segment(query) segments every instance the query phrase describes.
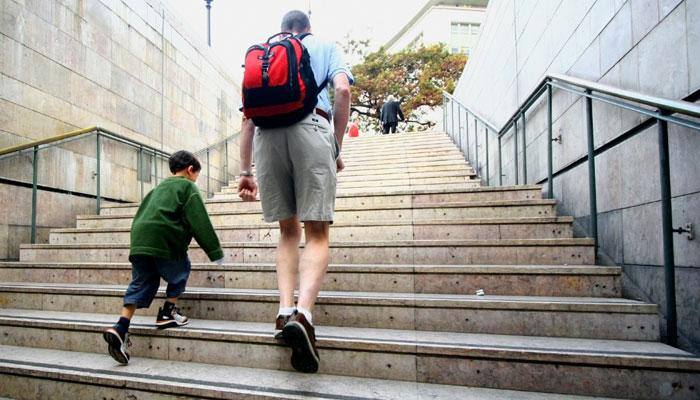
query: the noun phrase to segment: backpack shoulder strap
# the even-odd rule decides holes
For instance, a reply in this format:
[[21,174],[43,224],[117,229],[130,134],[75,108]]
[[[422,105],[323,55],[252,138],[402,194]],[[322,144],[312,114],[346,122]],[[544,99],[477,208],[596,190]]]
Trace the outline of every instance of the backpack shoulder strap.
[[[298,40],[303,41],[303,39],[313,34],[309,32],[306,32],[295,36]],[[325,89],[328,84],[328,79],[325,79],[318,87],[318,92],[320,92]]]

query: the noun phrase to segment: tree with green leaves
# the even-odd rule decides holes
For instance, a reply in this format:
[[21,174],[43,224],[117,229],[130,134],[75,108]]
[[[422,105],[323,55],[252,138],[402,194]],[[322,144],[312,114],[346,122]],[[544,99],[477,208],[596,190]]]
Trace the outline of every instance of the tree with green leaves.
[[424,130],[433,126],[434,122],[424,118],[436,107],[442,104],[442,90],[452,92],[466,62],[466,56],[462,54],[450,54],[443,44],[409,49],[396,53],[388,53],[382,48],[375,52],[366,54],[367,41],[347,41],[345,48],[346,53],[364,56],[363,62],[352,67],[352,72],[355,78],[355,84],[352,91],[352,111],[362,130],[380,130],[379,112],[388,95],[393,95],[401,104],[402,111],[406,117],[407,130]]

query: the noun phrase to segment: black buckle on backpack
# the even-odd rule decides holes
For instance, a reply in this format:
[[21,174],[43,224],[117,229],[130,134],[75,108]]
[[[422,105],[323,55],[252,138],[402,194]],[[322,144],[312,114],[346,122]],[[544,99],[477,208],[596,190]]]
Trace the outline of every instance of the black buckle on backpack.
[[269,75],[268,71],[270,66],[270,60],[275,54],[269,50],[271,49],[268,47],[263,55],[257,58],[262,61],[262,82],[264,86],[267,86],[269,79]]

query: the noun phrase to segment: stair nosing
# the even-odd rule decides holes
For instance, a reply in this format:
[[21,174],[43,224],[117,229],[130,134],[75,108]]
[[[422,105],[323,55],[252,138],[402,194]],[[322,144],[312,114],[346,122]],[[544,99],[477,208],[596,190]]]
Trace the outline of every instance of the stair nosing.
[[[666,369],[670,368],[700,371],[700,358],[690,353],[663,353],[622,351],[618,352],[583,349],[512,346],[488,344],[478,343],[479,336],[508,337],[522,341],[542,340],[563,343],[569,342],[585,342],[591,345],[602,342],[629,343],[634,341],[593,339],[556,338],[531,336],[446,333],[453,337],[472,338],[472,342],[454,343],[419,340],[418,335],[433,336],[441,332],[431,332],[362,328],[363,332],[392,333],[398,336],[414,334],[415,340],[373,338],[355,334],[344,336],[326,334],[322,325],[317,337],[319,350],[334,349],[411,354],[426,356],[456,356],[508,360],[544,362],[571,363],[589,365],[604,365],[620,367],[619,362],[635,360],[636,365],[624,365],[628,368],[634,367]],[[200,328],[189,326],[185,329],[162,331],[140,321],[132,325],[134,336],[142,336],[184,338],[195,340],[213,340],[231,342],[249,342],[276,346],[280,346],[272,337],[272,324],[256,323],[247,324],[253,329]],[[61,326],[66,329],[99,333],[111,323],[99,320],[78,320],[71,319],[4,316],[0,308],[0,323],[11,326],[12,321],[16,321],[16,325],[35,327]],[[106,319],[112,315],[102,314],[85,314]],[[352,332],[357,329],[344,327],[343,330]],[[635,344],[652,343],[657,342],[635,342]],[[685,364],[683,368],[677,368],[680,363]],[[199,320],[203,324],[211,321]],[[577,358],[585,357],[583,362]],[[61,312],[50,312],[55,315]]]
[[[578,265],[495,265],[482,264],[448,265],[413,264],[409,265],[393,264],[329,264],[329,272],[346,273],[373,273],[378,274],[387,273],[436,274],[445,274],[480,275],[484,274],[503,275],[578,275],[617,276],[621,275],[622,268],[618,266]],[[42,262],[0,261],[0,268],[26,268],[30,266],[50,269],[118,269],[131,270],[131,262],[59,262]],[[214,263],[191,263],[193,270],[236,272],[250,271],[275,272],[276,268],[275,263],[225,263],[220,266]]]
[[[339,241],[330,243],[330,248],[389,247],[507,247],[524,247],[543,246],[547,247],[580,246],[592,246],[594,243],[592,238],[552,238],[550,239],[505,239],[463,240],[408,240],[386,241]],[[121,249],[130,247],[128,243],[120,244],[20,244],[20,249],[101,249],[110,248]],[[227,248],[276,248],[278,243],[254,241],[244,242],[221,242],[221,246]],[[199,245],[191,244],[189,249],[198,249]],[[302,242],[300,248],[305,247]]]
[[[567,216],[558,216],[554,217],[491,218],[453,219],[413,220],[409,221],[399,220],[376,220],[359,222],[355,223],[351,222],[335,222],[332,227],[361,227],[384,226],[423,226],[432,225],[441,226],[464,225],[530,225],[563,224],[567,225],[573,223],[573,217]],[[115,228],[51,228],[50,233],[91,233],[114,232],[130,232],[130,227],[117,227]],[[271,223],[250,224],[232,225],[220,225],[214,224],[215,230],[252,229],[261,229],[278,228],[277,222]],[[117,215],[110,215],[124,217],[119,219],[125,219],[127,216]]]
[[[398,204],[339,207],[335,208],[335,212],[358,211],[393,210],[405,210],[441,208],[478,208],[499,207],[552,206],[556,205],[557,201],[553,199],[522,199],[518,200],[501,200],[485,201],[451,202],[424,203],[409,205]],[[76,218],[81,220],[100,219],[108,219],[112,218],[116,219],[133,218],[132,214],[117,214],[113,215],[77,215]],[[260,210],[231,210],[229,211],[208,211],[208,215],[230,215],[253,214],[260,214]]]
[[[490,295],[485,296],[386,292],[346,292],[322,291],[319,295],[316,304],[328,304],[359,305],[369,307],[397,307],[495,310],[580,313],[641,314],[655,315],[658,311],[657,305],[619,298],[587,297],[509,296]],[[123,296],[125,285],[67,284],[23,284],[6,282],[0,284],[0,292],[72,294],[119,297]],[[279,291],[271,289],[249,289],[189,287],[182,299],[261,302],[278,302]],[[159,293],[164,294],[164,288],[160,287]]]

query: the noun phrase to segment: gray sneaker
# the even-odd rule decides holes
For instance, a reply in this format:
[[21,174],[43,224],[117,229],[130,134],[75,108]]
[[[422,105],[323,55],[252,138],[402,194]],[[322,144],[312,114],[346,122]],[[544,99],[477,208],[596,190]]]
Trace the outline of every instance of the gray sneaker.
[[168,314],[162,306],[159,310],[156,322],[156,327],[159,329],[164,329],[174,327],[178,327],[186,325],[189,323],[189,319],[185,316],[181,315],[179,308],[173,307],[171,312]]

